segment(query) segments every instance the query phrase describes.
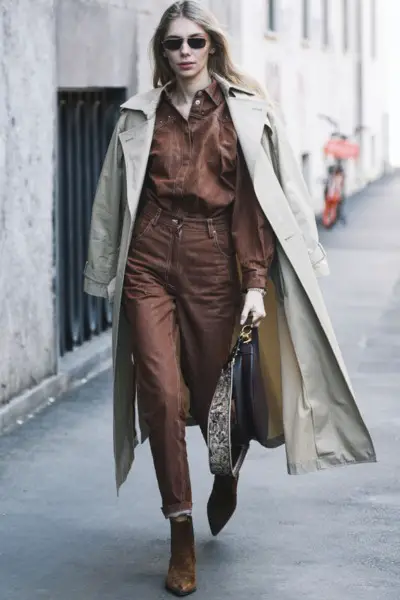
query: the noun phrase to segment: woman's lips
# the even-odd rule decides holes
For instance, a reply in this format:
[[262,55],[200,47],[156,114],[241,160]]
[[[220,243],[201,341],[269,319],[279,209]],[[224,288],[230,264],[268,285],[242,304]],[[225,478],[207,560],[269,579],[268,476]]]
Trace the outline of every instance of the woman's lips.
[[181,63],[178,65],[180,69],[184,70],[188,70],[192,68],[194,65],[194,63]]

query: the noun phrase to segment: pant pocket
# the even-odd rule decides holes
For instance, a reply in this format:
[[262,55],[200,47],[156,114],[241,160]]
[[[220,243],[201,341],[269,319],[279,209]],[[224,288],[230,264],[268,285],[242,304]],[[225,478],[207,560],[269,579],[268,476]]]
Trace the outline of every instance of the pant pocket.
[[146,235],[147,232],[152,228],[153,224],[153,218],[151,218],[147,216],[143,216],[139,221],[139,223],[135,226],[132,237],[132,242],[136,242]]
[[214,228],[212,232],[213,236],[213,242],[214,246],[223,257],[228,258],[232,258],[235,254],[235,250],[233,242],[232,236],[229,230],[223,231],[218,231]]

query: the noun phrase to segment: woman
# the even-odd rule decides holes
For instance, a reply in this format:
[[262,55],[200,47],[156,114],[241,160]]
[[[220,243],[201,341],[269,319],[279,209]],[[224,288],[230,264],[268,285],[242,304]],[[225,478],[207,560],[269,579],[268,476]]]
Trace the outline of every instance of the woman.
[[[314,274],[328,270],[301,175],[277,118],[253,81],[236,70],[230,58],[226,39],[214,16],[194,1],[175,2],[163,16],[153,38],[154,90],[131,98],[124,105],[106,156],[93,208],[88,262],[85,268],[85,291],[114,301],[113,334],[114,383],[114,441],[117,488],[124,482],[131,467],[136,443],[135,406],[136,391],[142,441],[149,437],[164,513],[171,523],[171,559],[165,587],[177,595],[188,595],[196,589],[195,558],[191,491],[185,444],[185,426],[189,413],[206,437],[207,413],[220,371],[227,358],[238,319],[243,324],[248,318],[260,328],[261,354],[270,415],[269,436],[271,448],[285,442],[289,473],[312,471],[330,466],[375,460],[373,445],[355,404],[345,367]],[[236,479],[216,477],[207,508],[212,534],[218,534],[236,510]],[[189,390],[190,402],[186,402],[185,388]]]

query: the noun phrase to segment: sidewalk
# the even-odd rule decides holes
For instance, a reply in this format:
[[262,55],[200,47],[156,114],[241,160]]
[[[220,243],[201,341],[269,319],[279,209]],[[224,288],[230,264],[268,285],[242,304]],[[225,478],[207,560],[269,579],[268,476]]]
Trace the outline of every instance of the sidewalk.
[[26,390],[16,397],[11,399],[9,403],[0,406],[0,435],[22,424],[44,408],[52,404],[65,392],[85,383],[93,377],[111,367],[111,332],[107,331],[90,341],[70,352],[60,359],[58,371],[55,375],[44,380],[34,387]]
[[[239,487],[239,507],[236,515],[217,539],[212,538],[207,525],[205,509],[212,482],[208,469],[206,451],[198,430],[188,430],[188,443],[193,479],[198,566],[198,600],[240,600],[244,597],[265,600],[398,600],[400,596],[400,547],[398,541],[398,518],[400,507],[400,465],[399,461],[400,413],[398,400],[400,380],[400,239],[397,231],[400,220],[400,176],[370,186],[348,213],[348,225],[321,234],[331,267],[331,277],[320,281],[357,392],[358,402],[376,444],[379,463],[334,469],[313,475],[288,477],[283,448],[269,451],[254,445],[244,465]],[[154,600],[169,598],[162,587],[169,557],[168,524],[161,515],[159,497],[148,444],[139,448],[132,473],[116,499],[113,473],[111,379],[109,370],[66,395],[25,424],[0,438],[0,599],[11,600]]]

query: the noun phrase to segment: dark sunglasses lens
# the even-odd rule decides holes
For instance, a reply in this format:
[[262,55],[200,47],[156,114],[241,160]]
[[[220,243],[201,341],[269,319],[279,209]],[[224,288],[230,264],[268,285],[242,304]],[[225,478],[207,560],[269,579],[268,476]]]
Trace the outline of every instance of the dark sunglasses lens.
[[166,50],[173,51],[179,50],[183,42],[182,38],[178,38],[176,39],[169,39],[164,41],[163,44]]
[[206,43],[206,39],[202,38],[192,38],[188,40],[188,45],[193,49],[200,49],[205,47]]
[[[181,47],[183,42],[183,38],[176,38],[174,39],[168,39],[163,42],[164,48],[170,51],[178,51]],[[193,49],[200,49],[205,47],[206,43],[206,38],[188,38],[188,45]]]

